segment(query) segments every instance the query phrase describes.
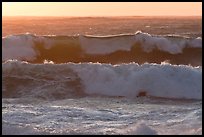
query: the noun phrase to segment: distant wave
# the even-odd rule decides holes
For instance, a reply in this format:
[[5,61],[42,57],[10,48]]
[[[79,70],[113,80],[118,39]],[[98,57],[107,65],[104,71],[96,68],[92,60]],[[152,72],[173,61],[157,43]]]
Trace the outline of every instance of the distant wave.
[[113,64],[122,63],[135,62],[141,64],[145,62],[154,63],[160,63],[164,61],[167,61],[172,64],[190,64],[195,66],[202,65],[202,38],[196,38],[196,39],[177,36],[154,36],[144,33],[140,32],[133,34],[107,35],[109,36],[85,36],[81,35],[77,36],[37,36],[32,34],[28,34],[12,35],[2,38],[2,60],[3,62],[10,59],[14,59],[36,63],[41,63],[45,60],[51,60],[57,63],[76,62],[92,62],[109,63]]
[[100,95],[116,97],[136,98],[140,96],[144,96],[179,99],[202,99],[202,67],[194,67],[183,65],[159,64],[146,64],[140,65],[136,63],[121,64],[116,65],[96,63],[77,63],[55,64],[33,64],[17,61],[9,61],[2,64],[3,72],[2,71],[3,81],[2,94],[3,98],[11,97],[13,98],[26,97],[34,97],[44,99],[62,99],[72,97],[80,97],[92,95]]

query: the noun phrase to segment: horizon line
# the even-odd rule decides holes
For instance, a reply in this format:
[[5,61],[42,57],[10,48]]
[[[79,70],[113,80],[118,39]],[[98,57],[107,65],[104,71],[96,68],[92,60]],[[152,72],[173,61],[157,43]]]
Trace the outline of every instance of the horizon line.
[[60,16],[44,15],[41,16],[37,15],[2,15],[2,17],[202,17],[202,15],[125,15],[119,16],[121,15],[106,16],[92,16],[94,15],[86,16],[72,16],[66,15],[68,16],[64,15],[66,16],[62,15],[64,16]]

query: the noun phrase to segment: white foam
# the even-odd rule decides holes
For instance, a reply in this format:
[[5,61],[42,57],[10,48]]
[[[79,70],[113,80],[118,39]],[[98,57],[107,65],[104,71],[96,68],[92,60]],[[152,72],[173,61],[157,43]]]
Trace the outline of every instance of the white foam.
[[26,127],[21,127],[16,125],[2,124],[2,135],[30,135],[41,134],[39,133],[38,132],[33,130],[32,128]]
[[72,69],[77,72],[82,81],[85,86],[85,92],[89,94],[99,94],[111,96],[124,96],[130,98],[134,98],[141,92],[146,92],[147,96],[152,96],[170,98],[200,99],[202,99],[202,69],[190,67],[191,66],[179,66],[167,64],[149,64],[139,65],[134,63],[130,64],[115,65],[105,64],[81,63],[83,64],[69,64]]
[[155,49],[171,53],[171,54],[175,54],[182,53],[183,49],[188,46],[191,47],[197,47],[201,48],[202,46],[202,39],[200,38],[195,39],[191,40],[182,38],[184,39],[174,40],[176,39],[171,40],[167,38],[163,37],[159,37],[153,36],[147,33],[143,33],[139,31],[134,34],[136,35],[121,35],[105,37],[94,37],[88,36],[90,37],[85,36],[81,36],[80,39],[80,44],[83,50],[88,54],[109,54],[119,50],[130,51],[134,44],[140,44],[140,45],[145,52],[150,52],[154,49]]
[[187,47],[202,48],[202,38],[190,39],[180,38],[176,40],[160,36],[152,36],[147,33],[138,32],[135,34],[125,34],[110,36],[103,36],[99,37],[93,36],[79,36],[79,40],[77,37],[70,37],[68,36],[63,38],[60,36],[38,36],[30,34],[13,35],[2,38],[2,60],[14,59],[31,61],[35,59],[40,54],[40,50],[39,52],[35,50],[36,43],[41,43],[45,49],[50,49],[54,45],[76,45],[80,44],[81,48],[85,51],[86,54],[98,54],[103,55],[112,53],[120,50],[125,51],[130,51],[132,47],[136,44],[140,45],[142,49],[146,52],[150,52],[155,49],[161,50],[169,53],[174,54],[182,53],[183,49]]
[[2,39],[2,60],[14,59],[23,60],[33,60],[35,59],[37,54],[33,48],[34,46],[34,40],[32,35],[13,35],[3,38]]
[[189,47],[200,48],[202,47],[202,38],[200,37],[197,38],[189,41],[188,44]]
[[119,36],[111,37],[92,37],[80,36],[80,44],[83,50],[88,54],[107,54],[112,53],[119,50],[128,51],[130,51],[132,46],[133,46],[135,42],[134,35],[117,35]]
[[127,134],[134,135],[157,135],[157,132],[148,126],[143,122],[139,123],[135,126],[129,127],[128,126],[127,133]]
[[175,42],[171,41],[166,38],[162,37],[154,37],[147,33],[137,33],[135,36],[135,43],[138,42],[140,43],[142,47],[145,52],[150,52],[154,49],[158,49],[159,50],[168,52],[172,54],[182,53],[182,51],[185,46],[185,41]]
[[[202,67],[194,67],[183,65],[172,65],[167,63],[157,64],[147,64],[139,65],[135,63],[124,64],[116,65],[96,63],[82,63],[74,64],[76,63],[58,64],[53,64],[52,62],[48,64],[37,64],[39,71],[42,69],[49,70],[51,77],[55,77],[57,81],[65,81],[68,79],[65,77],[75,77],[75,73],[79,77],[84,91],[88,94],[95,94],[111,96],[122,96],[130,98],[134,98],[138,96],[142,92],[146,92],[146,95],[149,96],[169,98],[173,98],[198,99],[202,99]],[[26,65],[29,71],[36,67],[36,64],[31,64],[25,63],[18,61],[10,61],[3,64],[3,72],[9,73],[15,69],[20,69],[24,70]],[[70,72],[69,69],[71,69],[75,72]],[[60,72],[65,69],[68,71]]]

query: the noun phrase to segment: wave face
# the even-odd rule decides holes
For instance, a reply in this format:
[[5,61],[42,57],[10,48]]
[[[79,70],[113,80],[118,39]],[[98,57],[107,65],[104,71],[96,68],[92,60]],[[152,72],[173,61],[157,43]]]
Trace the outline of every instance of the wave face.
[[2,94],[3,98],[10,98],[28,97],[46,99],[62,99],[72,97],[79,97],[95,95],[118,97],[136,98],[139,96],[146,96],[163,98],[184,99],[202,99],[202,67],[192,67],[184,65],[158,64],[145,64],[141,65],[134,63],[116,65],[96,63],[86,63],[46,64],[31,64],[26,62],[14,61],[8,61],[2,64],[3,70],[3,81]]
[[172,64],[190,64],[194,66],[202,66],[202,38],[199,37],[195,39],[191,38],[187,38],[179,36],[153,36],[147,33],[143,33],[139,31],[134,34],[128,34],[100,36],[87,36],[83,35],[75,36],[38,36],[31,34],[12,35],[2,38],[2,60],[3,62],[10,59],[15,59],[23,61],[27,61],[33,63],[41,63],[45,60],[50,60],[56,63],[60,63],[73,62],[77,63],[80,62],[92,62],[109,63],[113,64],[135,62],[141,64],[146,62],[153,63],[160,63],[164,61],[167,61]]

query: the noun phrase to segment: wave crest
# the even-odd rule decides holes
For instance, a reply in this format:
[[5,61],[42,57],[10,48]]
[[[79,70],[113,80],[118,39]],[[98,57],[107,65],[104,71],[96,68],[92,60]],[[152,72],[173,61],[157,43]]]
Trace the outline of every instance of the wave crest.
[[36,64],[24,63],[17,61],[12,61],[2,64],[3,70],[3,89],[2,97],[39,97],[47,99],[59,99],[71,97],[80,97],[86,95],[101,95],[117,97],[137,98],[139,96],[144,96],[180,99],[202,99],[202,67],[194,67],[182,65],[160,64],[145,64],[141,65],[134,63],[116,65],[95,63],[82,63],[74,64],[76,63],[58,64]]
[[51,60],[57,63],[74,62],[90,62],[113,63],[113,64],[120,63],[134,62],[141,63],[147,62],[154,63],[159,63],[163,61],[168,60],[173,64],[183,64],[202,65],[202,38],[196,38],[196,39],[176,37],[162,36],[153,36],[146,33],[138,32],[134,34],[125,34],[109,36],[67,36],[38,36],[30,34],[13,35],[2,38],[2,61],[5,61],[9,59],[15,59],[39,63],[45,60]]

